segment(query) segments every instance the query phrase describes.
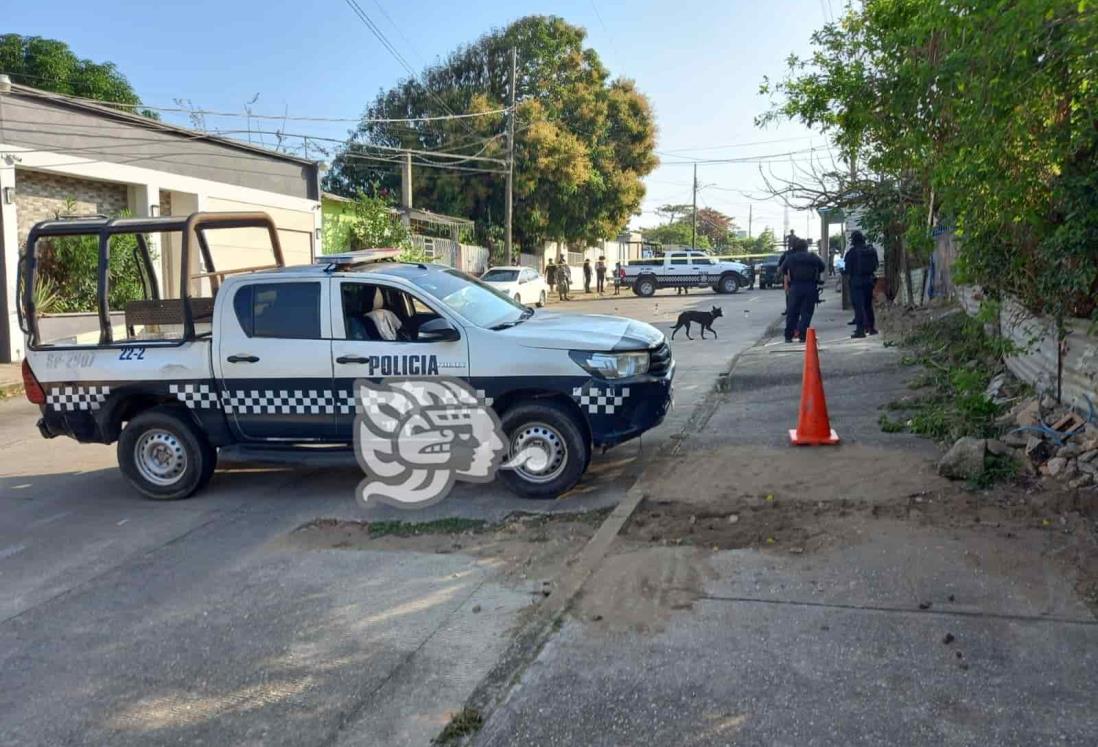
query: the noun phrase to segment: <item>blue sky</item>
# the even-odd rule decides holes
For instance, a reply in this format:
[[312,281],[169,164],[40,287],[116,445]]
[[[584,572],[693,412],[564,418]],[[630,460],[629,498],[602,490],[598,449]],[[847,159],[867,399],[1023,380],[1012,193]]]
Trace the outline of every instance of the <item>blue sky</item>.
[[[807,52],[811,33],[840,8],[841,0],[681,0],[674,2],[591,0],[464,0],[358,0],[415,70],[487,31],[529,13],[556,14],[588,30],[588,40],[614,74],[632,78],[653,103],[659,128],[658,149],[664,164],[649,177],[645,211],[632,225],[653,225],[659,220],[650,210],[665,202],[690,202],[691,166],[672,163],[689,157],[726,158],[800,151],[826,142],[794,124],[760,130],[753,121],[768,105],[757,89],[764,75],[779,76],[791,51]],[[239,111],[258,92],[255,112],[330,117],[356,117],[379,90],[393,84],[404,72],[342,0],[318,0],[308,3],[285,0],[192,0],[185,2],[39,0],[35,2],[7,2],[0,31],[63,39],[82,57],[116,62],[147,104],[170,107],[175,98],[189,99],[204,109]],[[763,194],[758,164],[699,165],[700,204],[724,211],[746,228],[749,202],[754,202],[754,233],[767,224],[781,231],[785,212],[780,202],[750,199]],[[309,122],[298,128],[312,134],[340,137],[350,125]],[[789,226],[805,236],[807,214],[789,211]],[[785,160],[771,166],[780,175],[794,168]],[[207,125],[228,128],[234,120],[209,119]],[[165,117],[185,124],[177,114]]]

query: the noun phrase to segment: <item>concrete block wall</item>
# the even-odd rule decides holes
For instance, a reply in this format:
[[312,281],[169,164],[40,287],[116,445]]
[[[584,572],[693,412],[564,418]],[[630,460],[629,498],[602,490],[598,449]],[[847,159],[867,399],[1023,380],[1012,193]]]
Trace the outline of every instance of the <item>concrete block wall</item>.
[[73,199],[75,203],[70,210],[75,214],[101,214],[116,216],[128,208],[128,186],[121,184],[75,178],[56,174],[26,170],[17,168],[15,176],[15,202],[19,246],[23,246],[30,229],[36,222],[54,218],[59,214],[66,214],[70,209],[66,207],[67,200]]

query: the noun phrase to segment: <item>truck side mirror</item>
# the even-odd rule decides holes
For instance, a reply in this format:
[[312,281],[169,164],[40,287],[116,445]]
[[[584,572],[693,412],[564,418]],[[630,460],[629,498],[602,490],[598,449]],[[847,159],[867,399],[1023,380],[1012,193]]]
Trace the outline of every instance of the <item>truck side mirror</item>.
[[426,322],[419,327],[416,338],[418,342],[435,342],[456,341],[460,339],[460,335],[457,329],[447,320],[440,317]]

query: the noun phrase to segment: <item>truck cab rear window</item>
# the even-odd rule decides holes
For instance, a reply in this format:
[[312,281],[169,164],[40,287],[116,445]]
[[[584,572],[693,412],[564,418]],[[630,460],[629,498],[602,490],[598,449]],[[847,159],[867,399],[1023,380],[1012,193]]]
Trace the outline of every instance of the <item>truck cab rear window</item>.
[[321,289],[319,283],[312,282],[276,283],[246,285],[234,295],[234,309],[241,327],[249,337],[283,338],[290,339],[316,339],[321,337],[320,306]]

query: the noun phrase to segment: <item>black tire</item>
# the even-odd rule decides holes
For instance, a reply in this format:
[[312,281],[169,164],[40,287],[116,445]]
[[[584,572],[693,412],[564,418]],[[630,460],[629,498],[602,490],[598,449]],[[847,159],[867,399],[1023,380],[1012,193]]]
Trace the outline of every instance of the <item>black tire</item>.
[[650,297],[654,295],[657,289],[657,283],[655,279],[651,277],[641,277],[635,281],[633,289],[638,296],[645,297]]
[[[213,475],[217,459],[216,450],[190,420],[187,414],[172,406],[161,406],[144,411],[129,421],[118,440],[117,453],[120,470],[133,487],[148,498],[156,500],[177,500],[189,497],[205,486]],[[157,456],[147,452],[157,448],[169,461],[162,465],[152,465]],[[146,452],[145,457],[138,457],[139,451]]]
[[734,294],[739,291],[740,285],[738,276],[730,273],[722,276],[719,281],[718,286],[718,292],[726,294]]
[[576,417],[562,405],[549,401],[532,401],[518,404],[505,411],[500,420],[506,437],[510,458],[512,450],[520,450],[525,446],[545,445],[559,454],[561,460],[558,467],[553,459],[542,476],[534,477],[533,473],[521,468],[500,470],[497,474],[507,488],[520,497],[535,499],[553,499],[566,492],[576,485],[586,470],[590,460],[591,448]]

